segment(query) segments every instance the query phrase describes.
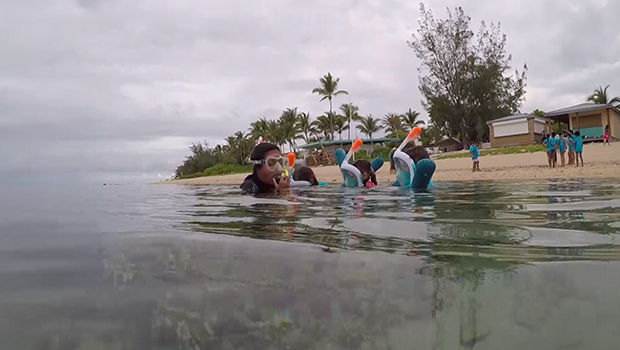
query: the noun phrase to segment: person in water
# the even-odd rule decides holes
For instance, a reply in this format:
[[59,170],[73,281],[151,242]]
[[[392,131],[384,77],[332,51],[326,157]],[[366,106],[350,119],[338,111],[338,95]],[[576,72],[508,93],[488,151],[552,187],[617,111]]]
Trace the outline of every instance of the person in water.
[[405,153],[413,160],[414,164],[416,164],[417,166],[418,161],[422,160],[423,159],[430,159],[429,153],[421,146],[414,146],[414,147],[404,150],[404,154]]
[[293,172],[292,176],[294,181],[305,181],[309,182],[312,186],[316,186],[320,185],[312,169],[308,166],[303,165],[296,168]]
[[290,183],[287,176],[282,176],[283,170],[287,162],[286,158],[282,157],[279,147],[277,145],[269,143],[261,143],[256,146],[253,151],[250,158],[254,165],[252,174],[248,175],[240,186],[244,193],[253,194],[258,194],[282,192],[290,187]]
[[358,169],[362,175],[362,181],[364,186],[367,187],[369,181],[373,183],[376,186],[378,183],[375,174],[369,161],[360,159],[360,160],[355,161],[352,165]]

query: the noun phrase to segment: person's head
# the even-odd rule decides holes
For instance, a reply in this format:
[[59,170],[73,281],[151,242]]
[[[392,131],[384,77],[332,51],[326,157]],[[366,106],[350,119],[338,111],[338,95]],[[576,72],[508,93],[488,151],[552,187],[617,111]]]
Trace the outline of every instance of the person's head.
[[556,132],[552,132],[551,135],[551,137],[555,137],[556,136]]
[[318,184],[318,180],[317,180],[313,171],[311,167],[305,166],[300,166],[295,169],[293,173],[293,180],[298,181],[306,181],[310,183],[315,186],[319,185]]
[[610,130],[610,126],[608,123],[605,128],[605,131],[609,131]]
[[253,173],[257,175],[260,180],[266,183],[271,183],[273,178],[281,175],[285,164],[285,158],[282,157],[279,147],[277,145],[269,143],[261,143],[254,148],[250,158],[254,165],[253,169]]
[[574,135],[579,137],[580,136],[580,132],[579,131],[575,131]]
[[367,181],[370,181],[376,185],[378,184],[370,162],[366,160],[356,160],[352,165],[358,169],[362,175],[362,176],[363,185],[366,186]]
[[403,151],[413,160],[414,164],[417,164],[419,160],[424,159],[429,159],[430,157],[427,151],[421,146],[416,146]]

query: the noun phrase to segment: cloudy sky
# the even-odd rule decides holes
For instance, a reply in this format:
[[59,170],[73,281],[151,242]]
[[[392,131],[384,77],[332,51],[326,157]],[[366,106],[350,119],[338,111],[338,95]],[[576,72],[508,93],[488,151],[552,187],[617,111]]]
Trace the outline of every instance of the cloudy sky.
[[[297,107],[316,116],[329,108],[310,92],[327,71],[341,78],[341,88],[349,90],[351,102],[359,105],[362,113],[379,117],[388,112],[404,112],[408,107],[421,111],[416,69],[419,63],[406,43],[417,27],[419,12],[418,1],[392,0],[54,0],[0,1],[0,112],[0,176],[19,177],[36,174],[60,176],[146,176],[169,175],[182,160],[191,141],[206,140],[214,145],[237,130],[246,130],[250,122],[262,116],[274,118],[286,107]],[[446,6],[462,5],[476,30],[481,20],[500,22],[508,38],[507,51],[513,55],[513,66],[520,68],[526,62],[529,68],[527,100],[521,110],[549,110],[579,103],[597,86],[610,84],[611,95],[620,95],[620,34],[618,17],[620,2],[609,0],[439,0],[425,2],[439,17],[444,15]],[[345,96],[334,103],[338,104],[349,101]]]

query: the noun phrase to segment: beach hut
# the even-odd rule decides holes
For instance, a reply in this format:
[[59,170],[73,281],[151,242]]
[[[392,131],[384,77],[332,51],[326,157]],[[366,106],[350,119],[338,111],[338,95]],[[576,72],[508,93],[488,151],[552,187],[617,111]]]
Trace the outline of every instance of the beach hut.
[[567,124],[566,129],[570,129],[575,131],[579,131],[585,142],[602,141],[605,126],[609,125],[611,140],[616,140],[620,139],[620,107],[609,104],[597,104],[588,102],[547,112],[545,113],[545,117],[554,121]]
[[531,114],[515,114],[488,121],[490,143],[492,148],[510,146],[518,146],[527,145],[540,142],[544,133],[549,132],[551,124],[548,119]]

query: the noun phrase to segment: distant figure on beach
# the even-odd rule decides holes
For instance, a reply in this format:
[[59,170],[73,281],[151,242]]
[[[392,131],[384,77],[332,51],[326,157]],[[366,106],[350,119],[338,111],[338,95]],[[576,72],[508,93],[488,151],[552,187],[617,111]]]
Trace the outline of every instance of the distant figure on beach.
[[566,161],[565,156],[566,148],[566,144],[565,133],[559,133],[558,136],[558,142],[559,148],[558,150],[560,155],[561,165],[563,168],[565,165]]
[[472,160],[472,171],[474,172],[476,171],[480,171],[479,162],[479,151],[477,145],[477,143],[473,142],[475,143],[472,143],[469,149],[469,152],[471,156]]
[[556,152],[555,144],[554,140],[556,140],[550,135],[546,135],[544,140],[543,143],[546,147],[546,152],[548,160],[549,168],[555,167],[554,157]]
[[610,138],[610,128],[609,124],[605,127],[604,131],[603,140],[603,145],[604,147],[605,143],[610,146],[609,140]]
[[391,151],[389,155],[390,163],[390,174],[395,174],[396,172],[395,163],[393,159],[394,154],[396,150],[395,146]]
[[250,159],[254,165],[252,174],[248,175],[240,186],[244,193],[251,194],[255,194],[276,193],[288,189],[290,186],[289,178],[286,176],[282,176],[283,171],[288,162],[286,158],[282,156],[278,145],[263,142],[257,145],[252,152]]
[[575,154],[574,150],[575,148],[573,136],[573,132],[574,131],[570,130],[566,133],[566,137],[568,146],[568,165],[573,165],[575,161]]
[[575,146],[575,152],[576,166],[579,166],[579,162],[581,159],[581,165],[583,168],[583,159],[582,154],[583,144],[583,140],[581,136],[579,131],[576,131],[573,138]]

